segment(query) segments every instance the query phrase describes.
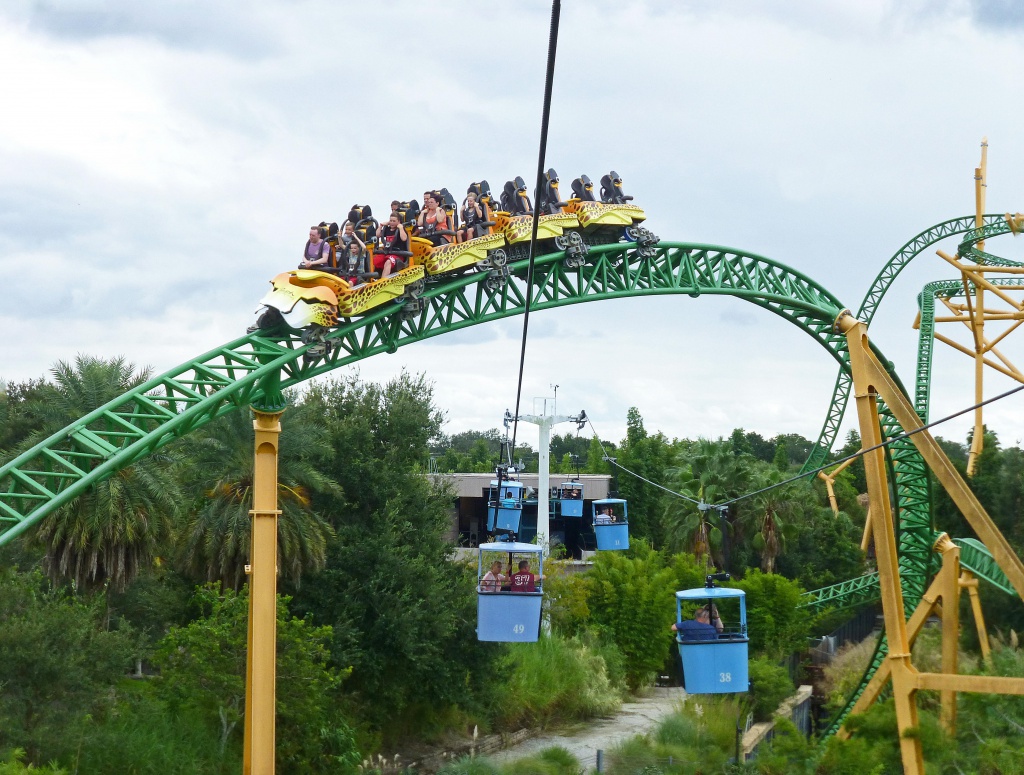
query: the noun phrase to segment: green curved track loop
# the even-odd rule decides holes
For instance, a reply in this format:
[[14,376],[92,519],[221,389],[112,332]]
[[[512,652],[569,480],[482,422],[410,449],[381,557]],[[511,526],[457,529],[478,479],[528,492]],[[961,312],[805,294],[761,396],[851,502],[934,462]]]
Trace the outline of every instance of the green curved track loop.
[[[900,248],[887,262],[869,288],[856,314],[857,319],[867,324],[871,321],[882,299],[895,279],[910,262],[929,247],[952,236],[973,232],[975,228],[975,216],[964,216],[935,225],[917,235]],[[824,464],[835,443],[848,401],[851,382],[848,372],[841,370],[838,375],[830,408],[815,448],[803,467],[805,471],[817,468]],[[984,226],[1006,224],[1003,215],[990,214],[983,217]]]

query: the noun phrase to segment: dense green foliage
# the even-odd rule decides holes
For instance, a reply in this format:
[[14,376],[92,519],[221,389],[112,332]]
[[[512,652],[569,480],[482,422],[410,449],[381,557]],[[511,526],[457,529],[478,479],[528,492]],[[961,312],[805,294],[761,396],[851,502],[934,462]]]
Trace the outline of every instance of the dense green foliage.
[[[505,731],[609,714],[627,693],[678,669],[670,627],[675,615],[674,591],[700,586],[710,568],[727,569],[747,595],[754,689],[747,708],[764,718],[792,686],[778,660],[804,648],[814,624],[797,609],[800,591],[852,577],[866,570],[859,543],[864,518],[862,466],[853,465],[834,481],[840,514],[832,514],[821,483],[802,480],[736,502],[720,517],[609,465],[605,455],[647,479],[709,504],[737,497],[791,477],[812,446],[798,435],[764,436],[738,428],[728,439],[671,439],[646,429],[639,411],[631,408],[620,444],[569,434],[552,439],[552,470],[614,474],[614,486],[630,503],[632,550],[600,553],[587,571],[554,561],[546,567],[545,608],[552,630],[536,644],[479,643],[475,636],[475,569],[452,560],[452,493],[422,474],[429,469],[491,471],[502,439],[496,430],[445,435],[428,380],[404,374],[381,386],[349,378],[313,384],[304,395],[291,395],[281,438],[278,765],[281,772],[352,772],[363,754],[468,730]],[[0,772],[23,772],[26,764],[93,773],[237,773],[240,760],[246,633],[246,585],[252,477],[252,419],[244,411],[221,419],[113,477],[50,518],[32,536],[0,551],[0,757]],[[82,358],[56,368],[52,379],[0,389],[0,460],[146,378],[122,360]],[[737,706],[714,699],[664,724],[650,741],[629,741],[611,757],[611,772],[664,771],[668,755],[719,772],[731,755]],[[1024,451],[1001,448],[991,433],[972,486],[1018,551],[1024,541]],[[1022,712],[1015,699],[983,704],[964,696],[962,707],[962,762],[971,755],[991,770],[1010,772],[1021,758],[1011,743]],[[859,739],[823,752],[838,769],[888,767],[894,759],[885,707],[867,716]],[[479,759],[452,763],[451,772],[576,772],[579,764],[556,750],[500,768]],[[816,771],[805,744],[785,729],[757,764],[765,772]],[[999,631],[1024,630],[1024,610],[982,587],[987,619]],[[949,502],[938,498],[936,523],[954,535],[971,534]],[[1004,675],[1020,669],[1018,653],[1006,648],[995,665]],[[522,444],[514,454],[535,471],[537,453]],[[958,467],[966,462],[965,446],[943,441]],[[921,735],[942,735],[926,718]],[[860,445],[852,433],[845,450]]]

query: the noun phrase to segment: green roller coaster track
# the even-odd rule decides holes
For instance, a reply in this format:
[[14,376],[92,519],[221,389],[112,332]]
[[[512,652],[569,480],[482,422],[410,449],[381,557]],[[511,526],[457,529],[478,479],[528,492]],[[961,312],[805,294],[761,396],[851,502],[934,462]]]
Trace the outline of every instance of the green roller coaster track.
[[[958,256],[980,264],[1005,267],[1020,267],[1020,263],[977,250],[977,242],[1012,232],[1012,228],[1003,215],[985,215],[982,228],[976,228],[974,216],[950,220],[926,230],[905,244],[889,261],[876,278],[862,303],[858,319],[867,322],[872,318],[883,296],[902,269],[925,249],[939,241],[958,234],[965,235],[958,246]],[[928,283],[918,298],[921,314],[914,405],[923,422],[928,422],[934,336],[935,301],[936,297],[975,293],[971,285],[965,289],[962,279]],[[878,601],[880,595],[878,573],[871,573],[807,594],[807,607],[814,610],[847,608]],[[984,545],[975,539],[956,538],[962,567],[1010,595],[1017,594]],[[823,462],[835,439],[848,399],[851,382],[851,375],[841,370],[838,376],[830,410],[814,453],[803,467],[811,471]],[[843,709],[833,719],[825,734],[832,734],[837,731],[887,655],[887,642],[882,634],[858,688],[852,693]],[[1018,280],[989,280],[995,285],[1019,285]],[[899,510],[902,500],[897,496],[895,507]],[[914,609],[907,598],[908,614]],[[939,535],[933,532],[932,541]]]
[[[325,358],[310,359],[299,337],[249,334],[156,377],[92,412],[0,467],[0,546],[12,540],[98,482],[219,417],[249,405],[265,409],[283,408],[282,389],[339,367],[432,337],[525,312],[527,261],[511,263],[508,283],[497,289],[488,288],[483,274],[467,274],[428,286],[415,313],[392,304],[344,323],[328,335],[333,347]],[[789,320],[817,340],[838,362],[847,387],[841,398],[844,409],[849,390],[849,360],[846,337],[832,328],[844,306],[822,286],[786,266],[757,255],[713,245],[664,242],[646,256],[629,243],[591,247],[585,267],[567,268],[563,252],[537,257],[530,309],[536,311],[596,300],[670,294],[736,296]],[[935,567],[928,470],[913,445],[904,438],[888,447],[898,517],[900,565],[908,611],[917,604]],[[917,236],[897,256],[903,263],[875,281],[878,288],[862,305],[870,314],[901,267],[928,244],[972,229],[974,219],[951,220]],[[812,607],[846,607],[877,598],[878,579],[870,574],[810,595]],[[984,547],[974,541],[971,570],[990,581],[1001,576]],[[887,407],[879,405],[883,437],[891,440],[903,432]],[[834,442],[837,419],[830,436],[823,430],[822,439]]]

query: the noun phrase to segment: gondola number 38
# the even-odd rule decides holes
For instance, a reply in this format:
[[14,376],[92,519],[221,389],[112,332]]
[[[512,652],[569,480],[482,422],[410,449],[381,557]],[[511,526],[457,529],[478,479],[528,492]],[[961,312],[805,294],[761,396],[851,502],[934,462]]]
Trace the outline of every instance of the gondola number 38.
[[719,682],[724,683],[731,682],[731,673],[727,672],[722,672],[724,673],[719,673]]
[[515,624],[512,631],[516,634],[520,634],[524,632],[525,628],[524,624]]

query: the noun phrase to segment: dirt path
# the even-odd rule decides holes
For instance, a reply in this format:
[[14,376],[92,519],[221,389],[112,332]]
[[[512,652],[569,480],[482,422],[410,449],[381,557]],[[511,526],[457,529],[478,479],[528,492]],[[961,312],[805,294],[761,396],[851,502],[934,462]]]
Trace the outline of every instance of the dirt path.
[[681,687],[653,688],[647,697],[624,703],[616,716],[595,720],[575,728],[552,734],[545,734],[488,756],[494,761],[505,762],[531,755],[551,746],[561,746],[573,753],[588,770],[595,768],[598,749],[607,751],[621,741],[654,729],[661,720],[672,712],[686,695]]

